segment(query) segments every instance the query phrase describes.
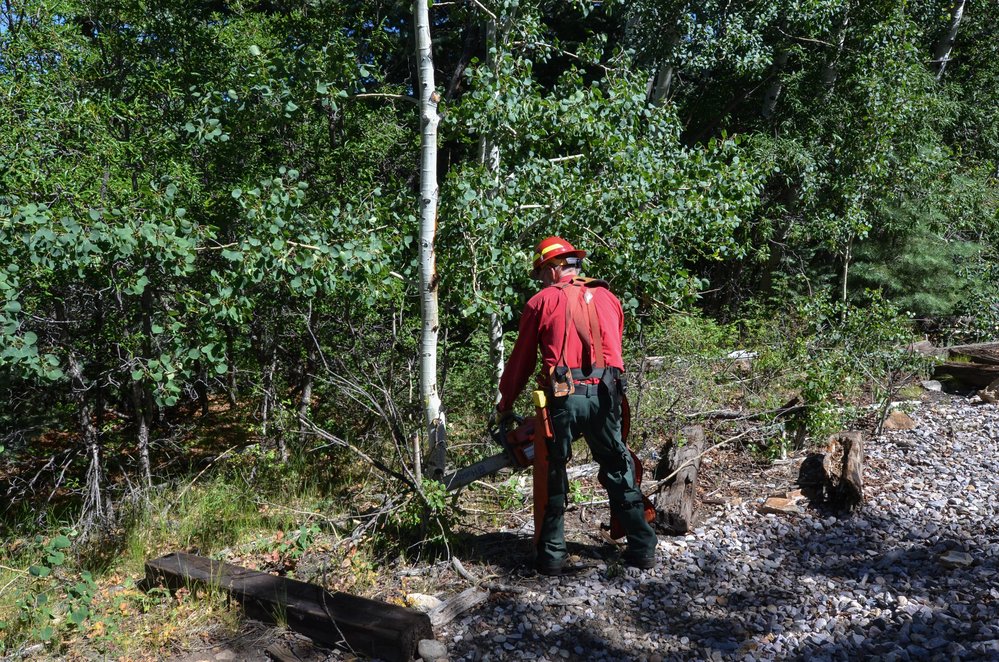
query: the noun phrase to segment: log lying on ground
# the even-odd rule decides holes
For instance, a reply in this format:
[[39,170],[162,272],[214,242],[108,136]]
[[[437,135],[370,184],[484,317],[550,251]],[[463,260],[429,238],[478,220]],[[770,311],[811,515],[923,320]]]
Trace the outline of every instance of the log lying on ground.
[[689,531],[693,522],[698,470],[700,465],[700,456],[704,450],[705,438],[702,426],[688,426],[681,430],[683,443],[679,444],[674,440],[667,443],[662,449],[660,461],[655,470],[655,479],[660,480],[676,472],[675,476],[665,481],[658,487],[654,501],[656,508],[656,519],[654,526],[660,532],[670,535],[683,535]]
[[807,407],[801,397],[796,395],[784,405],[778,408],[760,412],[749,412],[738,410],[731,410],[725,409],[696,412],[681,415],[688,419],[738,420],[752,421],[763,420],[775,420],[792,417],[807,410]]
[[984,388],[999,378],[999,364],[957,362],[949,361],[934,366],[933,379],[951,378],[972,387],[979,388]]
[[831,436],[824,454],[810,454],[801,465],[798,482],[803,492],[814,503],[821,503],[839,510],[854,511],[864,502],[863,481],[863,463],[864,459],[863,434],[859,432],[842,432]]
[[980,343],[964,345],[954,346],[946,348],[949,358],[956,361],[968,361],[979,364],[984,364],[999,365],[999,343]]
[[346,646],[355,652],[391,661],[407,662],[415,658],[419,640],[434,638],[429,616],[419,611],[339,592],[331,593],[318,586],[287,578],[274,576],[186,553],[174,553],[146,562],[145,589],[161,585],[171,589],[205,587],[223,590],[241,603],[248,616],[273,624],[279,620],[289,628],[327,646]]
[[439,627],[448,623],[462,613],[487,600],[489,596],[488,592],[472,587],[446,601],[439,606],[429,611],[428,615],[434,627]]

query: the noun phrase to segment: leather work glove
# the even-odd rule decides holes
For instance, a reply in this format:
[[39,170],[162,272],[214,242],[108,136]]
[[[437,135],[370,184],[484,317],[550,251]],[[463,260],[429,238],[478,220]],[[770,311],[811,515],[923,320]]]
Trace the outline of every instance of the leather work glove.
[[509,410],[501,411],[497,409],[493,413],[491,417],[491,424],[495,424],[506,428],[510,423],[515,421],[515,414],[513,410]]

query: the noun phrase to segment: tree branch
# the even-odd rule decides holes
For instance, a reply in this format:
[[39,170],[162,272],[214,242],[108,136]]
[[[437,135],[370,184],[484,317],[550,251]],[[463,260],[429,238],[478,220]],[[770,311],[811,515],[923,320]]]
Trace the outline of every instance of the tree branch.
[[406,101],[415,105],[419,105],[419,101],[415,98],[407,95],[384,93],[363,93],[354,95],[347,98],[352,99],[379,98],[383,98]]
[[493,21],[497,21],[497,16],[491,11],[487,8],[478,0],[471,0],[472,3],[478,7],[490,17]]
[[[320,428],[308,419],[303,419],[303,423],[310,428],[311,431],[321,438],[329,442],[329,445],[342,447],[348,449],[359,457],[384,473],[398,480],[412,489],[418,491],[417,487],[413,481],[408,477],[389,467],[382,462],[368,455],[352,444]],[[312,450],[319,450],[322,446]]]
[[694,457],[689,459],[678,467],[675,471],[662,479],[642,486],[643,493],[650,493],[676,476],[687,467],[692,466],[694,462],[702,457],[709,452],[714,450],[722,446],[737,440],[757,430],[759,428],[751,428],[746,431],[717,443]]

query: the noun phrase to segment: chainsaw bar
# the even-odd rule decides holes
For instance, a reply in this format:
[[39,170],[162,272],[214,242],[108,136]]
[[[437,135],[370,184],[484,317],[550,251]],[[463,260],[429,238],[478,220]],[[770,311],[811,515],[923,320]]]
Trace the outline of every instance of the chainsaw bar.
[[516,466],[516,462],[512,459],[508,453],[504,452],[486,458],[466,467],[457,470],[445,476],[442,481],[448,491],[453,491],[461,488],[479,479],[496,472],[504,468]]

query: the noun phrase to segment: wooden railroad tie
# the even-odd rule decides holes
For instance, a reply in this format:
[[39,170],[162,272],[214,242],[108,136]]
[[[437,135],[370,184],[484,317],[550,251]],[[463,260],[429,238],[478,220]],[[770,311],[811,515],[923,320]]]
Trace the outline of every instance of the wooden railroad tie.
[[343,648],[391,662],[408,662],[416,656],[420,639],[433,639],[430,616],[416,610],[339,592],[331,593],[316,585],[283,577],[275,576],[187,553],[178,552],[145,562],[145,590],[161,585],[171,589],[206,587],[224,591],[241,604],[248,616],[265,622],[286,624],[288,628],[326,646]]

